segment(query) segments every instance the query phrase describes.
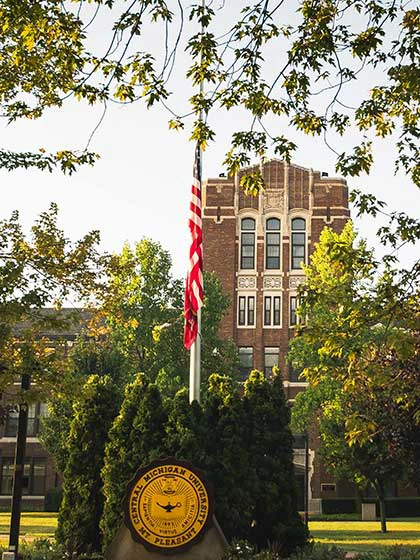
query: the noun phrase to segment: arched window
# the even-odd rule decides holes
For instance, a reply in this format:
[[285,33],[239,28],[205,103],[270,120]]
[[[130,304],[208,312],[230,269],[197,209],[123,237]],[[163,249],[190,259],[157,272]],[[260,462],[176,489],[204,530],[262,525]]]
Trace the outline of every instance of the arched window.
[[293,218],[291,224],[291,269],[301,269],[301,263],[305,263],[306,255],[306,221],[302,218]]
[[241,221],[241,238],[240,269],[255,269],[255,227],[256,221],[252,218],[243,218]]
[[271,270],[276,269],[280,269],[280,255],[281,239],[280,235],[281,223],[278,218],[269,218],[266,222],[265,254],[266,254],[265,268]]

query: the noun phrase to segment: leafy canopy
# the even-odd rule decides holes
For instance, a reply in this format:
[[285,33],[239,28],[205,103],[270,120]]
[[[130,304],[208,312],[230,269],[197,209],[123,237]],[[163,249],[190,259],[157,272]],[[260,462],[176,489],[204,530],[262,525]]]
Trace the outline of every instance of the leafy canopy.
[[[268,149],[289,161],[296,146],[287,133],[288,126],[307,134],[324,137],[329,146],[328,132],[337,137],[357,129],[360,133],[353,150],[347,153],[337,151],[336,168],[343,175],[356,175],[372,168],[372,138],[396,134],[395,165],[410,174],[414,183],[420,186],[419,149],[419,93],[420,11],[415,6],[386,0],[302,0],[296,9],[278,0],[257,0],[251,3],[222,4],[169,4],[163,0],[111,0],[71,1],[43,0],[38,2],[5,0],[0,11],[2,25],[0,71],[0,103],[4,114],[11,120],[21,117],[38,118],[47,107],[58,106],[69,96],[95,103],[131,103],[142,98],[148,107],[160,103],[171,112],[169,126],[173,129],[183,128],[192,115],[191,138],[204,146],[216,136],[211,124],[211,111],[244,108],[250,115],[250,128],[234,132],[226,160],[230,174],[250,162],[250,156],[264,157]],[[3,165],[9,168],[18,165],[48,166],[58,162],[65,169],[73,170],[78,157],[92,162],[94,155],[83,153],[78,156],[66,152],[52,156],[2,153]],[[186,48],[192,60],[185,74],[194,89],[205,83],[205,90],[190,97],[189,106],[177,107],[171,89],[179,78],[175,57]],[[164,46],[150,51],[147,38],[149,29],[165,37]],[[349,105],[347,91],[362,78],[370,84],[368,91],[357,90]],[[97,41],[96,24],[101,25],[101,40]],[[259,177],[254,177],[256,189],[261,187]],[[270,132],[270,123],[274,123],[275,134]]]
[[0,340],[1,368],[0,386],[3,390],[19,376],[30,371],[35,384],[34,392],[49,391],[60,384],[65,362],[65,346],[58,340],[53,346],[47,335],[52,332],[61,333],[76,323],[80,322],[80,310],[62,310],[68,300],[88,301],[97,288],[99,272],[102,268],[100,256],[98,252],[99,232],[92,231],[76,242],[71,242],[58,225],[58,207],[53,203],[48,211],[41,213],[27,236],[20,225],[18,212],[14,212],[9,220],[0,221]]
[[[301,431],[312,421],[316,421],[319,427],[326,463],[335,476],[350,478],[359,485],[374,484],[379,497],[383,500],[385,482],[395,480],[407,472],[415,483],[418,479],[418,464],[420,424],[420,396],[416,369],[419,357],[419,335],[418,331],[419,301],[418,287],[414,285],[403,275],[397,276],[388,263],[381,267],[363,241],[356,243],[356,235],[350,221],[340,234],[325,228],[312,256],[310,265],[303,268],[307,279],[300,288],[301,305],[298,310],[301,320],[297,334],[291,342],[289,357],[294,366],[302,369],[302,377],[311,384],[306,391],[297,396],[292,410],[294,428]],[[383,508],[383,531],[386,526]]]

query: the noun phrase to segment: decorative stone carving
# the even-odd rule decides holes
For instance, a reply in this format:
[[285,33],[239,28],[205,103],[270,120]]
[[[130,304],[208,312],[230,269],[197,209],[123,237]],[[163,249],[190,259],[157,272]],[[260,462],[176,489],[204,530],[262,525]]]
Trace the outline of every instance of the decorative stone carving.
[[279,276],[265,276],[264,279],[263,285],[265,290],[274,290],[274,289],[278,290],[282,288],[282,278]]
[[297,289],[297,288],[300,284],[304,282],[305,278],[304,276],[290,276],[289,279],[289,289]]
[[238,288],[241,289],[246,289],[250,290],[252,289],[256,289],[256,277],[254,276],[240,276],[238,279]]
[[264,195],[264,211],[266,212],[270,209],[277,209],[281,212],[283,211],[284,201],[284,195],[283,191],[267,189]]

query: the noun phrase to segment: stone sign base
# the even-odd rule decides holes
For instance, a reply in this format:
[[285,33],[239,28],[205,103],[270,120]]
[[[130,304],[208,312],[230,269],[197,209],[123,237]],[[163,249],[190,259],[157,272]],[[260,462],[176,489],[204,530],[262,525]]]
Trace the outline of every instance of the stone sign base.
[[194,545],[189,550],[174,554],[169,555],[162,552],[150,552],[141,544],[133,540],[129,531],[124,525],[120,528],[114,539],[106,552],[105,557],[106,560],[170,560],[171,556],[175,560],[222,560],[226,552],[227,546],[227,542],[215,518],[214,517],[212,525],[206,532],[201,541]]

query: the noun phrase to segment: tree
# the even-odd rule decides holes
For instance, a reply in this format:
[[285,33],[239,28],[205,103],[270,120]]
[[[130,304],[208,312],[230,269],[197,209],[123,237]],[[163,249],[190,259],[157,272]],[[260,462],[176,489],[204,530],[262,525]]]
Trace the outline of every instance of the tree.
[[[68,452],[66,444],[74,414],[73,402],[79,399],[79,388],[90,375],[110,376],[123,395],[125,387],[139,370],[148,371],[148,379],[155,380],[163,399],[171,399],[188,381],[188,355],[182,345],[183,323],[183,290],[180,282],[172,279],[170,271],[171,261],[168,253],[157,243],[144,239],[136,247],[136,254],[126,246],[121,255],[111,256],[109,277],[104,279],[101,294],[103,306],[98,309],[90,309],[90,322],[69,353],[65,372],[61,373],[61,382],[56,388],[52,387],[48,395],[49,415],[44,419],[40,436],[43,443],[54,458],[59,470],[63,472],[66,464]],[[202,365],[203,391],[207,390],[207,377],[216,371],[226,371],[234,376],[237,363],[237,349],[232,341],[219,339],[217,332],[220,321],[229,304],[228,298],[222,293],[220,282],[212,274],[205,274],[205,294],[203,316],[203,360]]]
[[[403,294],[395,273],[387,268],[380,273],[379,265],[363,242],[356,243],[352,226],[349,222],[340,235],[327,228],[323,231],[311,259],[311,264],[304,268],[306,280],[301,289],[301,305],[298,311],[302,320],[298,333],[291,343],[290,359],[294,365],[302,369],[302,375],[310,382],[311,388],[297,397],[293,410],[296,425],[314,418],[318,421],[328,466],[338,475],[346,475],[359,484],[369,480],[375,487],[381,502],[382,528],[386,531],[383,488],[385,480],[398,478],[411,453],[409,445],[404,446],[402,435],[408,421],[414,427],[419,426],[418,389],[412,364],[417,360],[418,337],[416,330],[418,307],[418,293],[415,288]],[[398,362],[401,373],[395,367]]]
[[94,375],[89,378],[82,390],[81,396],[74,408],[75,415],[71,423],[70,432],[67,444],[68,456],[66,467],[64,471],[63,498],[58,519],[57,539],[65,548],[69,555],[101,550],[100,541],[99,522],[102,515],[103,499],[101,471],[104,459],[104,450],[108,437],[108,432],[118,411],[118,392],[108,376],[99,377]]
[[19,221],[19,212],[14,212],[10,219],[0,222],[0,285],[1,289],[0,308],[1,319],[0,332],[1,373],[0,388],[4,391],[20,374],[30,372],[35,384],[31,391],[38,400],[42,394],[49,394],[53,388],[57,389],[64,378],[62,374],[66,367],[65,345],[58,340],[52,345],[45,333],[52,332],[58,333],[81,320],[79,311],[61,311],[67,299],[76,297],[81,301],[87,301],[96,289],[98,276],[101,268],[98,250],[99,234],[94,230],[75,243],[71,242],[57,224],[59,208],[53,203],[48,211],[42,213],[32,228],[30,237],[25,235]]
[[[122,350],[130,362],[131,371],[135,372],[144,371],[152,381],[158,379],[160,386],[171,396],[187,382],[189,357],[182,345],[183,320],[183,303],[184,291],[182,282],[173,278],[171,274],[172,261],[168,252],[158,243],[148,239],[142,239],[133,249],[126,245],[120,255],[113,255],[108,263],[107,270],[108,281],[100,305],[99,321],[108,326],[108,334]],[[202,364],[204,385],[208,376],[216,371],[234,372],[238,361],[236,348],[232,341],[221,339],[218,335],[218,327],[229,306],[229,299],[223,294],[220,282],[211,274],[204,274],[205,294],[203,317],[203,335]]]
[[[419,114],[418,72],[419,46],[419,9],[383,0],[350,2],[342,0],[301,1],[295,18],[276,0],[259,0],[234,9],[224,4],[217,8],[195,4],[188,8],[192,29],[184,43],[184,6],[181,2],[173,13],[165,0],[138,0],[128,5],[124,2],[95,0],[87,6],[80,0],[58,4],[55,0],[44,0],[35,4],[26,0],[17,5],[13,0],[6,0],[0,14],[4,22],[1,48],[6,53],[1,62],[0,100],[3,112],[12,120],[21,117],[39,117],[47,107],[60,105],[69,94],[92,103],[113,100],[124,104],[142,98],[148,107],[160,102],[167,108],[171,100],[170,86],[177,50],[186,48],[192,59],[186,77],[195,88],[206,82],[206,93],[198,93],[190,98],[191,111],[171,106],[170,128],[183,128],[188,114],[193,114],[192,139],[204,145],[215,137],[210,120],[197,118],[202,110],[207,117],[215,109],[230,110],[244,106],[251,116],[251,128],[234,133],[226,161],[231,172],[248,163],[250,153],[263,157],[270,142],[275,152],[288,160],[296,147],[286,132],[272,135],[267,131],[267,120],[271,118],[307,134],[322,136],[329,131],[340,136],[355,127],[361,132],[361,139],[350,154],[337,153],[337,168],[341,173],[353,175],[370,169],[373,160],[369,132],[384,138],[397,130],[396,165],[410,173],[414,183],[420,185],[418,160]],[[89,38],[98,15],[109,21],[109,35],[104,48],[92,53]],[[142,39],[142,31],[147,24],[166,34],[166,51],[149,52]],[[352,107],[343,96],[350,85],[366,75],[371,86],[368,94],[354,95]],[[284,53],[277,68],[266,67],[264,61],[280,51]],[[252,191],[262,184],[258,172],[254,181],[245,181]],[[23,153],[20,164],[31,161]],[[33,94],[28,102],[27,91]]]
[[[321,441],[321,452],[327,469],[337,478],[353,481],[358,489],[364,489],[373,485],[378,497],[380,507],[381,531],[386,533],[385,489],[388,484],[402,478],[406,470],[405,459],[410,453],[408,448],[402,450],[398,443],[397,433],[403,429],[404,423],[401,409],[395,410],[393,402],[388,399],[382,388],[361,387],[359,391],[350,396],[335,385],[325,381],[314,387],[310,387],[304,396],[298,395],[295,401],[293,412],[294,421],[292,425],[295,430],[304,431],[308,425],[316,420],[319,429]],[[349,445],[345,420],[356,412],[361,417],[365,418],[365,422],[377,428],[363,444],[357,441]]]
[[139,374],[132,383],[126,386],[124,399],[120,411],[109,433],[109,442],[106,447],[104,465],[102,475],[104,484],[103,489],[105,501],[103,516],[100,525],[103,537],[103,544],[105,548],[109,545],[122,522],[121,501],[124,495],[126,486],[140,466],[146,465],[154,459],[159,458],[164,454],[164,428],[167,417],[166,412],[163,407],[161,397],[156,385],[148,381],[144,374]]
[[58,470],[63,474],[68,460],[69,448],[67,444],[75,414],[74,404],[80,401],[80,387],[84,385],[91,376],[110,378],[122,401],[125,386],[130,379],[130,370],[125,357],[119,348],[108,337],[104,337],[100,332],[96,334],[90,330],[88,339],[84,333],[77,339],[75,344],[69,353],[67,370],[63,374],[63,380],[57,388],[48,395],[48,416],[43,419],[39,436],[43,445],[54,459]]

